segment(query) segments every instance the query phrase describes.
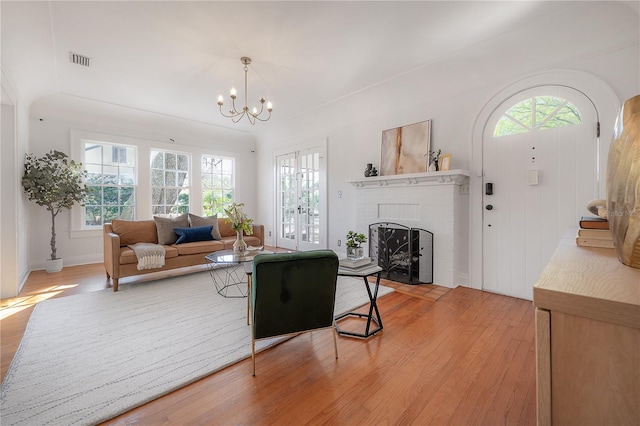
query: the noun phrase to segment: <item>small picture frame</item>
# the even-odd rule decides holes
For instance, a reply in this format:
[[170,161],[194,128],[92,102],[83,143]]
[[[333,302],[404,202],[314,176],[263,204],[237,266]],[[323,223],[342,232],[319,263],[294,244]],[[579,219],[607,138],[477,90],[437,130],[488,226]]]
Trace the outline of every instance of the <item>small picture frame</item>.
[[442,154],[439,160],[438,169],[440,171],[446,171],[450,170],[451,156],[451,154]]

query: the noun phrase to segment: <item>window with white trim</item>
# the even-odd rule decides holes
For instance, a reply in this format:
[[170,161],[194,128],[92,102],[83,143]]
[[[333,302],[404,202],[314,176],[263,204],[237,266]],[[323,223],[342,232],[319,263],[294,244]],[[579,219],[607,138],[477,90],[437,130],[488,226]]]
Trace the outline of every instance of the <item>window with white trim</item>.
[[494,137],[498,137],[533,131],[579,124],[582,122],[578,109],[567,100],[553,96],[537,96],[522,101],[514,105],[505,112],[496,125],[494,132]]
[[224,209],[232,203],[234,199],[234,160],[231,158],[225,158],[208,155],[202,155],[201,160],[201,172],[203,213],[208,216],[216,214],[220,217],[225,216]]
[[115,219],[134,220],[136,207],[136,147],[88,140],[83,140],[83,167],[88,172],[85,182],[88,193],[83,210],[82,221],[84,228],[101,228],[104,223],[108,223]]
[[150,160],[151,168],[151,191],[152,215],[180,214],[189,212],[190,202],[190,182],[189,178],[190,168],[190,155],[184,153],[169,151],[151,150],[151,156]]

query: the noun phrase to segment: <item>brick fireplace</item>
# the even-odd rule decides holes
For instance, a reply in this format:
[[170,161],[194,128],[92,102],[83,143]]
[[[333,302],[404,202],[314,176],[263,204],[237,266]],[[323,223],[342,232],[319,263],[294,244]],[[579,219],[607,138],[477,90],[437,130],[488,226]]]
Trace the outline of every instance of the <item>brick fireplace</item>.
[[[371,225],[379,223],[396,223],[402,227],[426,230],[433,234],[433,272],[431,281],[435,284],[452,288],[461,285],[469,285],[469,255],[468,251],[469,229],[469,219],[468,172],[459,170],[373,177],[350,182],[356,188],[357,228],[360,232],[368,232]],[[416,276],[408,279],[420,282],[429,282]],[[368,241],[368,251],[373,241]],[[421,268],[418,264],[418,275]]]

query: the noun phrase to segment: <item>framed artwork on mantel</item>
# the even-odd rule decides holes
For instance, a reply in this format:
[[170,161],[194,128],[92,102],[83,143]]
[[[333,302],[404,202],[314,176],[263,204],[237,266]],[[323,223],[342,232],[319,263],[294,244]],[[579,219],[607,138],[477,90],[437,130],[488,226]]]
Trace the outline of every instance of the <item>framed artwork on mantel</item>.
[[421,122],[387,130],[382,131],[380,171],[381,176],[426,172],[429,160],[428,155],[430,148],[431,126],[431,119]]

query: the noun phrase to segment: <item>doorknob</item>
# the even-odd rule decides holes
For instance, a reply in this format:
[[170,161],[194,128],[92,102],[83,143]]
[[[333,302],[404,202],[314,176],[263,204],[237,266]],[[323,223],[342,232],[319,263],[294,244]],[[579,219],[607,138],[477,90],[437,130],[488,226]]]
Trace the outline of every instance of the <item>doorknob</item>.
[[494,207],[490,204],[489,204],[485,207],[487,211],[488,210],[492,210],[493,208]]

